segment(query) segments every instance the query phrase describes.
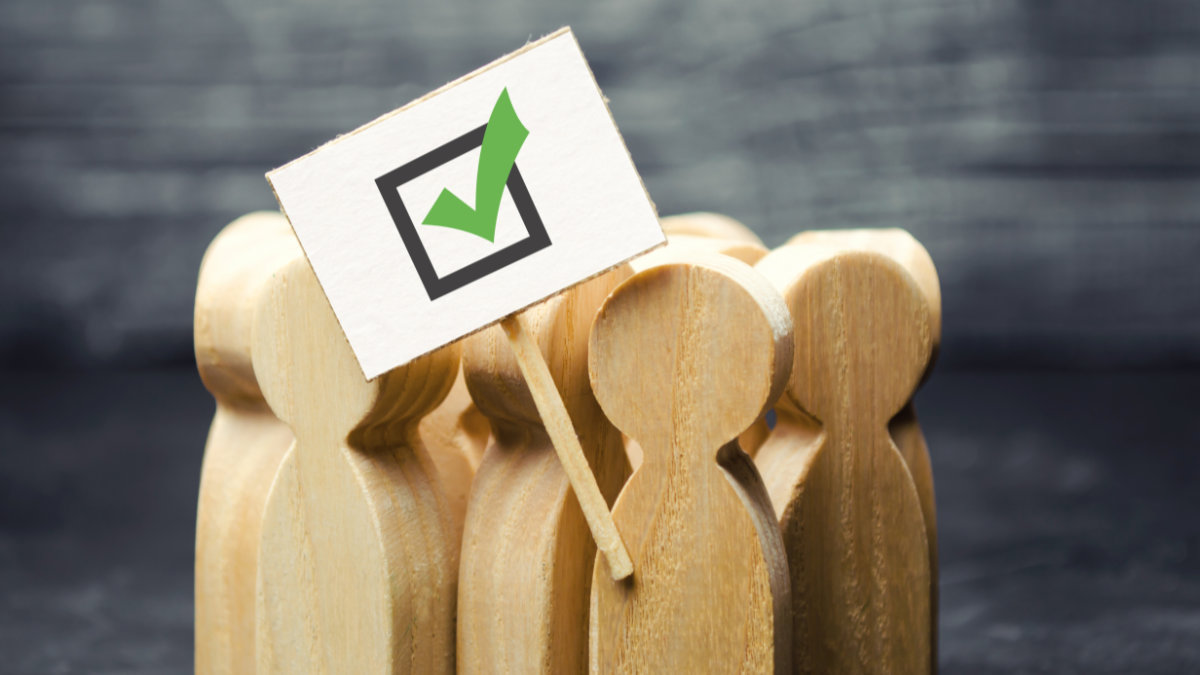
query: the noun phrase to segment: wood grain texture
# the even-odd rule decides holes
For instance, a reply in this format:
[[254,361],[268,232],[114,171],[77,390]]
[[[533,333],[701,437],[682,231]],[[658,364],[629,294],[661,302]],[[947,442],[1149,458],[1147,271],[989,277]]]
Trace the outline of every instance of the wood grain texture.
[[791,573],[795,666],[802,673],[922,673],[931,671],[931,569],[921,500],[907,465],[889,435],[888,422],[907,404],[928,363],[932,342],[930,304],[913,278],[896,261],[880,253],[814,244],[777,248],[755,267],[782,291],[795,320],[795,362],[783,411],[794,405],[796,424],[784,426],[761,447],[756,461],[767,481],[788,552]]
[[464,520],[473,477],[491,436],[486,420],[476,407],[470,397],[461,369],[444,401],[418,423],[418,432],[437,470],[440,482],[449,502],[454,518],[461,525]]
[[[909,273],[924,295],[930,310],[931,352],[922,382],[930,376],[940,348],[941,336],[941,291],[936,268],[927,250],[907,231],[897,228],[872,230],[838,230],[801,232],[790,239],[787,245],[812,245],[831,246],[849,250],[875,251],[893,259]],[[889,431],[909,470],[920,498],[929,549],[931,608],[931,662],[936,670],[938,658],[939,569],[935,489],[931,461],[925,437],[918,420],[914,403],[911,399],[889,423]],[[791,424],[795,417],[789,414],[784,417],[784,424]]]
[[[464,532],[459,591],[458,662],[460,673],[579,673],[587,668],[587,607],[596,546],[502,327],[495,326],[467,339],[464,346],[463,370],[469,390],[493,428],[493,439],[476,473]],[[629,473],[619,433],[605,418],[591,391],[587,371],[588,330],[598,307],[610,290],[630,272],[621,268],[571,289],[522,313],[528,332],[544,356],[607,505],[612,503]]]
[[925,297],[930,309],[930,325],[933,353],[923,377],[927,377],[935,362],[941,340],[942,324],[942,304],[941,289],[937,269],[928,251],[909,231],[899,228],[881,228],[877,229],[809,230],[798,233],[787,241],[785,245],[798,245],[815,244],[849,250],[873,251],[890,257],[902,266],[911,276]]
[[642,271],[617,288],[604,304],[592,328],[588,362],[593,389],[608,419],[645,449],[645,460],[619,495],[613,514],[633,557],[635,572],[631,580],[612,582],[603,560],[597,557],[591,592],[591,673],[730,672],[790,672],[790,618],[787,567],[778,530],[764,488],[748,457],[733,442],[774,400],[786,382],[792,355],[791,320],[779,295],[744,263],[711,253],[687,263],[672,263]]
[[[727,216],[714,213],[691,213],[665,217],[660,220],[668,239],[668,244],[635,259],[629,263],[635,272],[670,262],[687,261],[696,255],[716,253],[753,265],[769,252],[756,235],[741,223]],[[765,418],[761,418],[738,438],[742,449],[752,456],[766,436],[768,430]],[[636,440],[626,439],[626,449],[632,469],[641,465],[643,452]]]
[[272,410],[289,425],[297,439],[271,485],[263,526],[257,594],[257,664],[262,673],[326,672],[335,673],[454,673],[455,607],[460,531],[435,467],[416,430],[420,419],[442,401],[452,385],[460,362],[456,344],[416,360],[367,383],[305,258],[298,257],[277,273],[257,312],[253,354],[263,393]]
[[285,219],[279,213],[250,214],[232,222],[214,239],[201,265],[197,287],[194,318],[196,360],[201,379],[216,401],[216,410],[207,439],[201,473],[196,522],[194,597],[194,670],[201,674],[253,673],[255,666],[255,590],[262,519],[271,482],[293,438],[291,432],[266,406],[254,372],[251,353],[254,312],[258,296],[276,270],[299,254],[299,247]]

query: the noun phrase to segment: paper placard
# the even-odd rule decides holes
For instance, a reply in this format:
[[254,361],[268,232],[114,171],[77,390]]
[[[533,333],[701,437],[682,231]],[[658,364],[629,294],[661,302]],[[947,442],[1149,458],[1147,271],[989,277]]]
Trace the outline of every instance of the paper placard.
[[462,337],[665,242],[654,209],[573,33],[566,27],[267,174],[368,380]]

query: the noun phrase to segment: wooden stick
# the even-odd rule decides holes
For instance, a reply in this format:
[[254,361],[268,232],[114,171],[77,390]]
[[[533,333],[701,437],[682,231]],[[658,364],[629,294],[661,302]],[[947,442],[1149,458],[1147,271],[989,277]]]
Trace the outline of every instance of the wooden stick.
[[526,378],[536,406],[581,508],[598,549],[606,556],[613,580],[627,579],[633,572],[632,561],[622,541],[582,449],[568,413],[542,354],[526,328],[520,315],[514,314],[501,319],[501,324],[509,340],[522,372]]

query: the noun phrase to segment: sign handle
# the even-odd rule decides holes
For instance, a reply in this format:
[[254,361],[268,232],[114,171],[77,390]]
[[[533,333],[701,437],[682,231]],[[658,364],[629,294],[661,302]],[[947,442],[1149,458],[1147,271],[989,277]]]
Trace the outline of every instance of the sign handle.
[[582,510],[598,549],[607,559],[613,580],[623,579],[633,574],[633,565],[582,449],[570,418],[542,354],[524,324],[524,320],[518,313],[503,318],[500,322],[509,340],[521,370],[528,383],[534,402]]

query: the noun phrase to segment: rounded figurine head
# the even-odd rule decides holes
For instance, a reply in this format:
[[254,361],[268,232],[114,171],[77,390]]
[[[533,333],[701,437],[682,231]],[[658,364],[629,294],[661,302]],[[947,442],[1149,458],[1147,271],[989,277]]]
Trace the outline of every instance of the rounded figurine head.
[[671,438],[714,449],[743,432],[775,400],[785,384],[792,358],[791,319],[781,298],[755,270],[739,261],[715,254],[697,254],[691,262],[670,262],[641,271],[615,289],[601,309],[592,328],[589,363],[592,387],[605,413],[620,430],[641,443],[649,463],[655,450],[666,447]]
[[254,365],[265,399],[277,416],[295,429],[297,420],[323,420],[320,426],[343,438],[353,430],[361,443],[370,444],[375,437],[393,438],[430,411],[446,396],[457,374],[460,349],[455,343],[400,366],[371,381],[367,381],[309,264],[302,255],[280,269],[263,292],[256,312],[253,355]]
[[783,247],[771,253],[755,267],[781,290],[794,319],[796,341],[795,362],[787,392],[794,403],[826,424],[842,415],[865,415],[885,423],[911,398],[930,358],[932,341],[931,315],[928,300],[911,275],[892,258],[879,252],[811,244]]

